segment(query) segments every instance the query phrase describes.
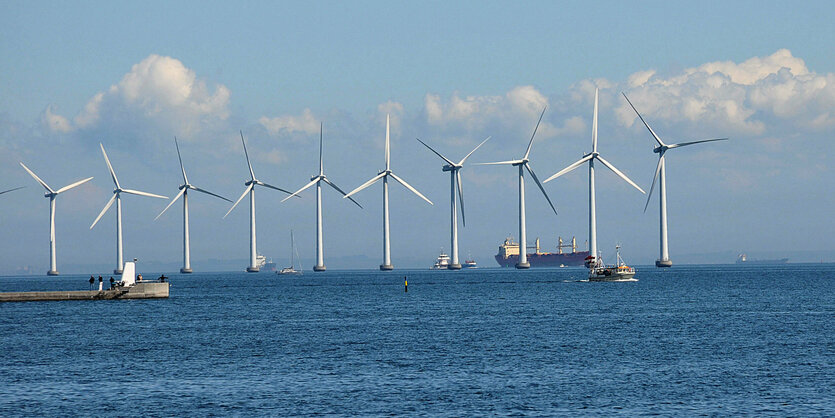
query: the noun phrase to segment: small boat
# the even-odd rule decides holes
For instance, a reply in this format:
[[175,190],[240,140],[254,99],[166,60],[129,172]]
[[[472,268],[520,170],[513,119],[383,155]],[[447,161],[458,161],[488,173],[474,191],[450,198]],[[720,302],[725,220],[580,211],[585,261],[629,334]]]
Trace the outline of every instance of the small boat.
[[444,270],[448,268],[450,262],[450,258],[442,249],[441,252],[433,266],[429,269],[438,270]]
[[283,275],[299,275],[303,274],[300,265],[299,270],[295,270],[295,260],[299,259],[299,264],[301,265],[297,250],[295,246],[294,239],[293,231],[291,229],[291,244],[290,267],[285,267],[280,270],[276,272],[276,274]]
[[461,266],[464,268],[477,268],[477,264],[475,260],[471,259],[467,259],[469,260],[465,260],[464,264]]
[[616,261],[615,265],[605,265],[601,257],[590,260],[589,281],[634,281],[635,269],[626,265],[619,253],[620,245],[616,245]]

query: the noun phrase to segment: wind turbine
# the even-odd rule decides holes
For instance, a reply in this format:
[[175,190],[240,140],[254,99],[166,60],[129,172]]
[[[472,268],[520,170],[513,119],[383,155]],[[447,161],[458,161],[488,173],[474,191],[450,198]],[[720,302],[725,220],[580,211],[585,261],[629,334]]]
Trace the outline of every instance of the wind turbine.
[[659,186],[660,190],[660,257],[655,261],[656,267],[672,267],[672,262],[669,257],[668,245],[667,222],[666,185],[665,154],[667,150],[694,144],[715,141],[726,140],[729,138],[723,138],[709,139],[673,144],[665,144],[643,118],[625,94],[621,92],[656,141],[658,146],[653,149],[653,152],[659,154],[659,158],[652,182],[651,188],[645,206],[644,212],[646,212],[656,181],[660,174]]
[[587,260],[590,264],[594,264],[598,256],[597,247],[595,178],[594,165],[595,159],[611,170],[622,179],[644,194],[646,192],[605,159],[601,157],[597,149],[598,119],[598,89],[596,89],[595,94],[592,131],[592,151],[584,156],[579,160],[553,175],[544,181],[546,183],[562,175],[572,171],[588,161],[589,167],[589,241],[590,257],[594,257]]
[[477,146],[461,160],[457,164],[445,157],[418,138],[417,140],[431,151],[440,157],[446,164],[442,167],[442,171],[449,171],[451,176],[450,179],[450,185],[451,189],[450,193],[451,233],[451,246],[452,258],[451,262],[448,266],[448,269],[455,270],[461,269],[461,264],[459,263],[458,240],[457,212],[456,207],[456,184],[457,182],[458,195],[461,207],[461,212],[462,224],[465,226],[463,195],[461,176],[459,171],[467,159],[471,155],[487,141],[491,138],[488,137]]
[[257,185],[280,191],[289,194],[293,193],[260,181],[256,179],[251,165],[243,136],[241,131],[241,138],[251,177],[252,178],[244,183],[246,187],[243,193],[224,216],[225,219],[229,214],[248,193],[250,194],[250,264],[245,271],[252,273],[260,271],[260,267],[256,263],[256,239],[255,216],[255,186]]
[[555,214],[557,211],[531,167],[529,161],[529,157],[531,150],[533,140],[546,110],[547,105],[542,112],[534,130],[525,154],[523,159],[506,161],[486,163],[481,163],[478,165],[510,165],[518,167],[519,175],[519,230],[520,240],[519,247],[520,249],[519,260],[515,267],[518,269],[526,269],[531,267],[527,260],[525,205],[525,192],[524,169],[527,169],[533,179],[545,197]]
[[226,198],[195,186],[189,183],[185,172],[177,140],[175,136],[175,143],[184,183],[178,187],[179,192],[155,219],[156,220],[182,196],[184,201],[183,208],[184,235],[183,236],[183,266],[180,270],[181,273],[192,273],[190,261],[189,226],[188,197],[188,189],[207,194],[229,202],[233,202]]
[[114,269],[114,274],[122,274],[124,265],[123,261],[122,228],[121,193],[137,195],[158,198],[167,199],[167,197],[130,189],[123,189],[120,185],[114,170],[102,144],[100,143],[101,149],[114,183],[115,187],[113,191],[113,196],[106,204],[103,209],[91,225],[89,229],[92,229],[113,204],[116,201],[116,269]]
[[57,190],[54,190],[49,186],[20,161],[20,164],[32,177],[46,189],[45,197],[49,198],[50,202],[50,268],[46,275],[54,276],[58,275],[56,256],[55,229],[55,199],[59,194],[78,186],[93,179],[93,177],[90,177],[71,184]]
[[431,201],[402,179],[395,175],[390,168],[390,118],[387,113],[386,128],[385,159],[385,170],[380,172],[374,177],[347,194],[342,198],[348,198],[352,195],[368,187],[381,179],[383,180],[383,264],[380,265],[380,270],[386,271],[393,270],[393,265],[391,264],[390,247],[389,214],[388,189],[388,178],[391,177],[399,183],[430,204],[434,204]]
[[[292,197],[297,195],[311,186],[316,185],[316,210],[317,214],[316,233],[316,245],[317,261],[313,268],[314,271],[326,271],[324,263],[323,254],[322,207],[321,192],[321,181],[329,185],[344,196],[347,194],[343,191],[325,176],[323,168],[323,124],[320,123],[320,151],[319,156],[320,168],[318,176],[311,177],[311,182],[282,200],[282,203]],[[363,207],[352,198],[348,198],[354,203],[361,208]]]

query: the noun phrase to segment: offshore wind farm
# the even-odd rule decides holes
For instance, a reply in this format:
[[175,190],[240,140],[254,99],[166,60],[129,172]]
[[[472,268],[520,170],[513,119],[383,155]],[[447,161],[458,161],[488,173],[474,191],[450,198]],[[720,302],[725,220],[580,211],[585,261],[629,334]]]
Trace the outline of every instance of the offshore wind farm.
[[835,10],[829,2],[535,2],[248,2],[4,2],[0,3],[0,217],[0,417],[77,416],[835,416],[832,349],[835,345],[835,193],[835,55]]

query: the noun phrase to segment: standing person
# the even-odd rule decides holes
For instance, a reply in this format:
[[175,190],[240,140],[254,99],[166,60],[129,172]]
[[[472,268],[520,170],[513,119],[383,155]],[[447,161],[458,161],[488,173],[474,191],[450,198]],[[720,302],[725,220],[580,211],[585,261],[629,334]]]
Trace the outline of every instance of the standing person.
[[90,286],[90,290],[92,290],[92,287],[95,280],[93,275],[91,275],[89,280]]
[[103,289],[103,280],[102,276],[100,276],[98,277],[99,287],[99,288],[100,293]]

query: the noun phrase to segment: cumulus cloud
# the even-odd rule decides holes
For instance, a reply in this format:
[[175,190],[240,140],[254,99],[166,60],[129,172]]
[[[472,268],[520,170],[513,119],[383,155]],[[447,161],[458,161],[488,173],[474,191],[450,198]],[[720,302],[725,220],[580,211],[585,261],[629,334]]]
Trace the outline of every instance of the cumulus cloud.
[[51,105],[45,109],[41,115],[41,124],[48,128],[51,132],[65,133],[70,132],[73,128],[68,119],[53,112],[53,106]]
[[[794,130],[821,130],[835,127],[835,116],[830,109],[835,105],[835,74],[818,74],[808,69],[803,59],[793,56],[789,50],[782,49],[767,57],[754,57],[739,63],[729,61],[711,62],[665,77],[651,70],[638,72],[630,76],[623,87],[638,109],[652,120],[661,120],[672,123],[684,123],[692,125],[712,126],[716,130],[731,134],[758,135],[787,125]],[[636,117],[625,101],[614,111],[621,125],[630,126],[636,123]]]
[[[520,132],[530,132],[543,109],[550,104],[550,98],[532,86],[517,86],[503,95],[487,96],[468,96],[462,97],[457,93],[447,100],[442,99],[440,95],[426,94],[424,101],[424,112],[429,126],[450,132],[481,133],[493,134],[504,132],[508,135],[516,135]],[[537,140],[558,136],[576,134],[585,130],[586,126],[584,119],[574,114],[567,114],[559,109],[553,109],[545,115],[537,133]]]
[[212,92],[204,80],[198,79],[194,71],[188,68],[180,61],[174,58],[152,54],[132,67],[119,83],[113,85],[108,89],[93,96],[71,122],[65,117],[54,113],[50,106],[45,110],[42,117],[42,124],[51,132],[65,132],[103,128],[135,128],[142,126],[161,130],[173,135],[191,136],[208,127],[213,127],[220,121],[227,120],[230,91],[224,85],[217,85]]
[[319,132],[320,126],[319,122],[315,117],[310,109],[305,109],[300,116],[293,116],[287,115],[270,118],[264,116],[259,119],[259,123],[273,136],[278,136],[296,133],[315,134]]

